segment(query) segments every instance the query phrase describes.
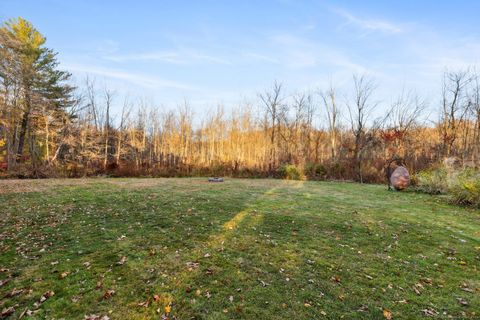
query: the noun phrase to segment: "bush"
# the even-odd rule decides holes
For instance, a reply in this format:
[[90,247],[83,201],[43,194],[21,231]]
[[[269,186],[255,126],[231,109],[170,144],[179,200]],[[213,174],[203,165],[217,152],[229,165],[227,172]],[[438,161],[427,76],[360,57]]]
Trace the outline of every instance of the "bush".
[[304,167],[303,171],[304,175],[308,176],[309,179],[322,180],[326,179],[327,175],[327,169],[323,164],[317,163],[307,163]]
[[417,183],[417,187],[416,187],[418,191],[430,194],[437,194],[446,193],[448,190],[448,186],[447,171],[441,167],[437,169],[431,169],[423,171],[417,174],[415,179]]
[[290,165],[282,165],[279,170],[280,173],[283,179],[290,180],[304,180],[305,178],[304,174],[302,169],[292,164],[288,164]]
[[470,205],[475,207],[480,208],[480,172],[476,170],[470,169],[466,169],[459,173],[456,177],[451,184],[449,188],[449,192],[453,202],[457,204],[466,205]]

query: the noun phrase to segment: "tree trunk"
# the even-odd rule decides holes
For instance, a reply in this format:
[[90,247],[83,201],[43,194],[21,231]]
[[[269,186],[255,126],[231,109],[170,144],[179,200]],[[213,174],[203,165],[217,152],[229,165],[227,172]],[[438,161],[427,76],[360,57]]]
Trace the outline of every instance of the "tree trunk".
[[17,162],[20,162],[23,154],[24,145],[28,126],[29,118],[30,111],[28,106],[27,110],[24,114],[22,119],[20,132],[19,135],[19,141],[17,151]]

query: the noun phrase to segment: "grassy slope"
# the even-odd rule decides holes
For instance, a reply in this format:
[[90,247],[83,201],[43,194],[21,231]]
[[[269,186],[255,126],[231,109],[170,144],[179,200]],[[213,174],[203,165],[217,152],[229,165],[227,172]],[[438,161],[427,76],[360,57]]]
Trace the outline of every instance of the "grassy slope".
[[[0,268],[10,269],[0,273],[0,281],[10,277],[11,281],[0,287],[0,309],[15,305],[14,319],[25,309],[35,310],[34,304],[49,289],[56,294],[40,305],[33,318],[55,318],[82,319],[85,314],[109,315],[111,319],[159,319],[167,303],[172,305],[170,315],[182,319],[229,319],[233,318],[284,319],[330,318],[361,319],[384,319],[383,309],[389,310],[395,319],[422,318],[426,309],[438,312],[437,317],[480,318],[480,212],[444,204],[439,198],[420,194],[387,192],[383,186],[320,182],[289,182],[274,180],[229,180],[225,183],[209,184],[202,179],[97,179],[63,185],[41,182],[44,190],[20,193],[8,192],[0,195]],[[26,290],[13,297],[5,296],[15,288]],[[116,293],[106,300],[102,296],[109,288]],[[124,256],[129,259],[122,265],[115,264]],[[467,307],[458,302],[458,297],[467,302]],[[148,307],[137,305],[150,300]],[[61,280],[63,271],[70,273]]]

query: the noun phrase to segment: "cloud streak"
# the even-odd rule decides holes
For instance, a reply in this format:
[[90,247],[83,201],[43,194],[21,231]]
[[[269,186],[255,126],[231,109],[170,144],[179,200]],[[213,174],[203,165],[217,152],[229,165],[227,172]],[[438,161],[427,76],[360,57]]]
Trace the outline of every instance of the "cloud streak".
[[389,34],[398,34],[404,32],[404,28],[399,25],[389,21],[377,19],[362,19],[343,9],[336,8],[331,10],[345,19],[347,25],[351,25],[356,27],[362,30],[370,32],[379,32]]
[[152,89],[160,89],[164,88],[191,91],[196,90],[192,86],[177,82],[147,75],[134,73],[121,70],[108,68],[99,66],[64,63],[62,66],[69,70],[74,72],[92,74],[113,79],[121,80],[143,87]]
[[194,50],[174,50],[170,51],[161,51],[138,53],[119,55],[110,55],[104,56],[104,59],[116,62],[144,61],[149,62],[155,61],[172,64],[183,65],[187,65],[199,63],[208,63],[224,65],[230,65],[232,64],[230,60],[198,52]]

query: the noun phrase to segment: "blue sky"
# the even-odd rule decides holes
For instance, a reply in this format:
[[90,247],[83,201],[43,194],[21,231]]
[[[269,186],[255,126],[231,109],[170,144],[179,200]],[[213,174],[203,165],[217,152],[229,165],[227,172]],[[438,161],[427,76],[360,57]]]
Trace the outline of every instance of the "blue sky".
[[0,19],[21,16],[32,22],[47,38],[47,45],[59,52],[61,67],[71,71],[78,81],[88,74],[117,91],[121,95],[140,96],[167,106],[174,106],[186,99],[199,111],[223,102],[227,107],[245,100],[254,101],[258,93],[269,87],[276,80],[284,83],[289,92],[326,88],[330,82],[347,93],[353,73],[366,73],[375,78],[378,85],[378,98],[386,103],[404,89],[413,89],[430,100],[431,105],[438,103],[436,95],[440,92],[441,74],[445,68],[456,69],[477,65],[480,59],[480,30],[478,20],[480,1],[302,1],[298,0],[230,1],[172,1],[14,0],[0,0]]

